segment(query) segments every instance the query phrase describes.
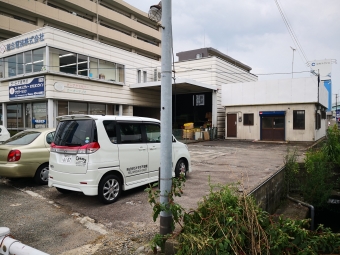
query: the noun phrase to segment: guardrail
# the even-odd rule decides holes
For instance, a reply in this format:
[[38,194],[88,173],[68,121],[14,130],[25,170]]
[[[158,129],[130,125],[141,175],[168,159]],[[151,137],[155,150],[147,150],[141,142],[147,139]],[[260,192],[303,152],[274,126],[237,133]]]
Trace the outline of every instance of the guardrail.
[[0,254],[3,255],[50,255],[48,254],[31,247],[24,244],[17,240],[12,238],[10,234],[10,229],[6,227],[0,227]]

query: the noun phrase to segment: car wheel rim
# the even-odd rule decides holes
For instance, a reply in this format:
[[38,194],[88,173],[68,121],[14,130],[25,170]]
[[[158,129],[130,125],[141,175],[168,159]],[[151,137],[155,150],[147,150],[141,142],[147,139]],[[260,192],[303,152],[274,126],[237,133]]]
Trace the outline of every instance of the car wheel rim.
[[182,162],[179,166],[179,172],[183,174],[187,173],[186,172],[186,167],[185,163]]
[[41,172],[40,175],[41,180],[45,182],[49,181],[48,180],[49,169],[48,167],[44,167]]
[[119,190],[119,185],[118,181],[114,179],[110,179],[104,184],[103,191],[103,195],[105,199],[109,201],[113,200],[118,196]]

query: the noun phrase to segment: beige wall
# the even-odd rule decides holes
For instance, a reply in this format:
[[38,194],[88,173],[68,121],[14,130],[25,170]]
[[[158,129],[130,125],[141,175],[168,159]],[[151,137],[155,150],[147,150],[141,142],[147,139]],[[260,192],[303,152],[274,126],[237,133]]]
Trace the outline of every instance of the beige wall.
[[[321,127],[319,130],[315,130],[315,111],[316,109],[315,104],[302,104],[280,105],[273,105],[251,106],[241,106],[225,107],[225,115],[235,113],[237,114],[237,119],[242,116],[242,122],[237,122],[237,138],[231,138],[227,137],[227,127],[226,125],[225,137],[229,139],[239,139],[256,140],[260,140],[260,120],[259,111],[286,111],[285,120],[285,133],[286,141],[312,141],[317,140],[325,136],[326,133],[327,121],[322,119],[321,122]],[[293,110],[305,110],[305,130],[293,130]],[[243,126],[243,113],[254,113],[254,126]],[[226,124],[227,122],[227,117],[225,117]]]
[[[112,1],[111,5],[113,5],[120,9],[124,9],[126,13],[131,15],[129,17],[87,0],[74,0],[56,1],[62,8],[88,17],[90,20],[81,17],[63,10],[54,8],[42,2],[37,1],[17,0],[0,0],[0,9],[5,10],[9,15],[12,13],[30,18],[31,20],[35,21],[35,25],[30,24],[23,21],[0,15],[0,29],[16,34],[20,34],[28,32],[45,25],[57,27],[64,30],[79,34],[79,35],[96,39],[98,34],[100,40],[103,40],[137,52],[152,57],[160,58],[161,51],[160,47],[143,41],[136,38],[132,35],[138,35],[153,41],[160,43],[161,39],[161,33],[159,29],[153,29],[154,23],[147,19],[147,14],[121,1]],[[98,13],[98,20],[103,20],[111,26],[115,28],[127,31],[128,35],[116,30],[107,28],[96,23]],[[138,19],[143,20],[143,23],[150,23],[150,26],[138,22]],[[64,2],[68,2],[66,6]]]

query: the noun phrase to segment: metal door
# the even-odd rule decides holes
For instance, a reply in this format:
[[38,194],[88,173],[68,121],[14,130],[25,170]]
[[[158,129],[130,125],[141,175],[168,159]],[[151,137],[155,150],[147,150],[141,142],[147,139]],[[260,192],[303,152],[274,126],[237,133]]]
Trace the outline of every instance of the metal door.
[[237,137],[237,114],[227,114],[227,137]]

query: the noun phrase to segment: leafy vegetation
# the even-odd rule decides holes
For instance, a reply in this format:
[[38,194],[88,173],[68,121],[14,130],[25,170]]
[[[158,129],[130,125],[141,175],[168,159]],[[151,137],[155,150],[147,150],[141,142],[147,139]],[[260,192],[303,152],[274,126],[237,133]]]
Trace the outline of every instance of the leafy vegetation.
[[[162,210],[173,214],[172,228],[174,231],[176,223],[181,227],[179,232],[163,236],[158,233],[150,243],[156,252],[156,246],[164,248],[164,243],[169,237],[178,240],[177,255],[195,255],[236,254],[244,255],[248,254],[295,255],[340,254],[340,235],[332,232],[320,224],[315,231],[309,230],[310,219],[296,220],[273,217],[257,206],[253,198],[248,196],[244,193],[240,194],[237,190],[236,185],[210,185],[210,192],[198,205],[198,209],[187,212],[179,204],[175,203],[175,197],[182,196],[185,179],[182,175],[179,179],[174,177],[172,189],[168,195],[170,203],[166,206],[159,202],[159,190],[154,187],[158,184],[148,187],[149,202],[153,208],[153,219],[156,220]],[[297,151],[289,151],[284,159],[286,167],[286,195],[293,187],[301,193],[305,201],[319,207],[326,203],[334,184],[332,169],[340,166],[340,132],[336,127],[328,128],[327,139],[321,147],[307,152],[302,169],[297,162]]]

